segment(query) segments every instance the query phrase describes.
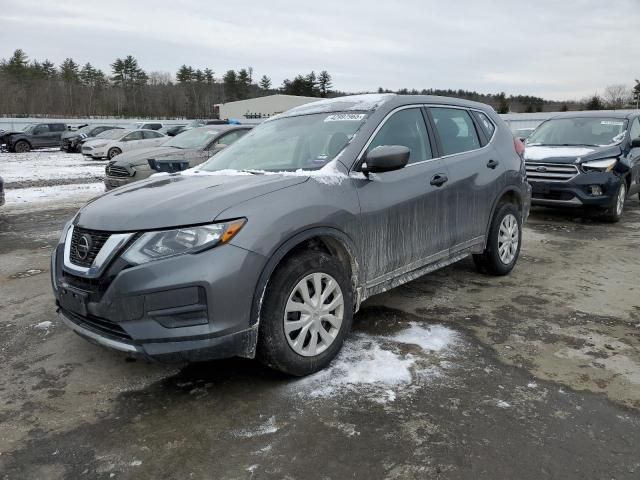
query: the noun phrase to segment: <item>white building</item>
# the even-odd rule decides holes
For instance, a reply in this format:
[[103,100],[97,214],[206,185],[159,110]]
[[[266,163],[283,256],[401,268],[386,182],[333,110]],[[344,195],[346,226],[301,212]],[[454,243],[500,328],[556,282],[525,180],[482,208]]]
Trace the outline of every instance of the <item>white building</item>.
[[235,119],[239,120],[259,118],[267,118],[271,116],[285,111],[297,106],[320,100],[321,98],[286,95],[282,95],[278,94],[250,99],[224,103],[215,105],[221,119]]

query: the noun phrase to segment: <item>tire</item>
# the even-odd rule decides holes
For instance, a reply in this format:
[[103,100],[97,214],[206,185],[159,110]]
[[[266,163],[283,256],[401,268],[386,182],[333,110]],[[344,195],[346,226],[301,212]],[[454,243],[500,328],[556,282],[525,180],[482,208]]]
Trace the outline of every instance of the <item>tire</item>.
[[122,153],[122,152],[119,148],[113,147],[107,152],[107,158],[110,160],[114,158],[116,156]]
[[27,141],[21,140],[15,144],[13,148],[14,152],[19,153],[26,153],[30,151],[31,150],[31,146]]
[[[489,231],[489,235],[486,247],[482,254],[473,255],[473,259],[477,269],[482,273],[498,276],[508,275],[517,263],[522,243],[522,223],[521,214],[517,207],[511,203],[506,203],[499,206],[494,215]],[[503,257],[500,253],[504,253]]]
[[[286,259],[276,270],[267,285],[261,310],[257,351],[257,358],[263,363],[271,368],[293,376],[304,376],[318,371],[328,365],[341,349],[344,339],[351,327],[353,315],[353,296],[351,280],[340,262],[335,258],[325,253],[314,251],[306,251]],[[292,311],[287,312],[286,308],[291,298],[293,305],[304,305],[306,310],[311,303],[306,303],[302,295],[302,290],[306,289],[310,302],[317,301],[317,292],[314,288],[316,278],[320,278],[320,293],[328,295],[322,304],[326,309],[321,308],[315,313],[305,313],[298,307],[294,307]],[[340,291],[343,307],[330,310],[326,310],[340,303]],[[315,338],[317,354],[313,354],[312,344]],[[337,288],[333,288],[330,279],[336,282]],[[336,320],[343,317],[339,326]],[[325,312],[334,312],[330,317]],[[323,336],[319,329],[325,330]],[[332,317],[333,321],[329,322],[327,319]],[[285,332],[287,323],[289,330]]]
[[627,193],[627,189],[626,182],[623,178],[620,184],[612,201],[612,205],[605,211],[605,220],[609,222],[614,223],[618,222],[621,218],[624,212],[624,203],[626,199]]

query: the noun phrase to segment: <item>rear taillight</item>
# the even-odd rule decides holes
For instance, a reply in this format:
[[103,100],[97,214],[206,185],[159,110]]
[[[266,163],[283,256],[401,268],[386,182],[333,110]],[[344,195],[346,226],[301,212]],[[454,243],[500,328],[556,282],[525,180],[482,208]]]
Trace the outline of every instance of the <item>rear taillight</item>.
[[523,156],[525,150],[525,146],[523,142],[518,138],[514,137],[514,147],[517,154],[521,157]]

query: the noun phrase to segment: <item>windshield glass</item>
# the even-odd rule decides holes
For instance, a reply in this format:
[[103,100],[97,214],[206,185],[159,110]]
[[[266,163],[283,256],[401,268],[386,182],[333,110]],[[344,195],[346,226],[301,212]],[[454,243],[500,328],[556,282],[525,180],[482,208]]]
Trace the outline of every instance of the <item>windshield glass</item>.
[[623,140],[627,125],[627,119],[599,117],[583,117],[581,118],[565,118],[553,119],[545,122],[527,139],[527,145],[532,146],[538,145],[559,146],[602,146],[619,143]]
[[199,169],[210,171],[228,169],[243,170],[292,171],[303,169],[315,170],[321,168],[337,156],[363,124],[367,117],[366,113],[351,112],[347,113],[323,113],[277,119],[263,123],[235,143],[213,157]]
[[26,132],[31,130],[37,125],[35,124],[29,124],[25,126],[22,131]]
[[102,132],[95,137],[97,138],[110,139],[114,139],[119,138],[123,136],[125,132],[125,130],[121,129],[113,129]]
[[74,133],[80,134],[86,134],[88,133],[95,128],[97,127],[89,125],[76,130],[77,131]]
[[199,149],[207,146],[220,131],[213,129],[197,129],[188,130],[175,136],[165,143],[164,146],[166,146],[184,149]]

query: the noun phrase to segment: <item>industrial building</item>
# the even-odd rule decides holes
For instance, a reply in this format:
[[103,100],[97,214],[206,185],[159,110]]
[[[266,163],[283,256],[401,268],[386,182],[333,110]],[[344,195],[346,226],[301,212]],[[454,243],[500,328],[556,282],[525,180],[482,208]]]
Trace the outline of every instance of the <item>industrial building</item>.
[[277,94],[244,100],[229,102],[215,105],[216,110],[220,119],[236,119],[240,120],[249,119],[263,119],[285,111],[297,106],[320,100],[321,98]]

